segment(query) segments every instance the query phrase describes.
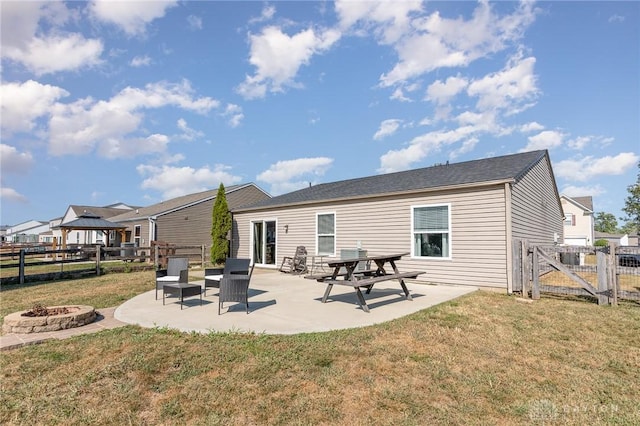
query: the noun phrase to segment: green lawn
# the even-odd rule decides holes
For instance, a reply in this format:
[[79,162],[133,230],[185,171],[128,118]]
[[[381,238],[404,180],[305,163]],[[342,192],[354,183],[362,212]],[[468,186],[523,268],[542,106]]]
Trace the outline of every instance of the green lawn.
[[[602,308],[593,303],[546,297],[533,303],[520,303],[515,297],[489,292],[478,292],[459,299],[385,324],[358,329],[290,336],[228,333],[184,334],[164,329],[144,329],[132,326],[1,352],[1,366],[0,423],[5,424],[340,424],[358,425],[497,424],[605,424],[640,425],[640,309],[636,304]],[[2,290],[2,315],[28,306],[35,301],[51,305],[62,303],[92,304],[97,307],[114,306],[134,294],[153,288],[152,272],[108,275],[103,277]]]

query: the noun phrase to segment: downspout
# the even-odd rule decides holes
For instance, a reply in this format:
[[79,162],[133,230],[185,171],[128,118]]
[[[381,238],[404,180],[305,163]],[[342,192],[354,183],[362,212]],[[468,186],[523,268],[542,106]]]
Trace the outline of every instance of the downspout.
[[512,225],[512,200],[511,183],[505,183],[505,214],[506,246],[506,264],[507,290],[508,294],[513,294],[513,248]]

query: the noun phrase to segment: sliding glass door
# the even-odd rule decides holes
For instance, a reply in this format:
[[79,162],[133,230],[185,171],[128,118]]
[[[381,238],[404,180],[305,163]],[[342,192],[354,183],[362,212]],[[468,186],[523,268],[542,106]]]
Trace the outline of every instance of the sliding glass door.
[[276,261],[276,221],[254,221],[252,225],[252,259],[254,264],[267,265],[275,265]]

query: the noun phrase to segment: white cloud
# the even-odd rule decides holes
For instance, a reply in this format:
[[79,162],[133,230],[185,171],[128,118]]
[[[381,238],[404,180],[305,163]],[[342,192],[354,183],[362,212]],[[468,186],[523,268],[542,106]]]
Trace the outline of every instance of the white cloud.
[[[462,18],[450,19],[441,17],[438,11],[428,16],[413,19],[410,26],[404,24],[402,34],[392,38],[384,38],[382,43],[391,41],[399,57],[399,61],[391,71],[382,75],[380,79],[381,86],[386,87],[392,86],[440,68],[466,66],[477,59],[502,50],[508,45],[516,42],[521,38],[524,31],[534,20],[536,12],[530,2],[522,2],[512,14],[499,16],[493,12],[492,7],[487,1],[481,1],[475,9],[472,17],[467,21]],[[375,17],[362,14],[372,22],[377,22]],[[412,11],[406,10],[407,15]]]
[[166,152],[169,141],[169,139],[166,135],[158,134],[153,134],[145,138],[110,138],[100,141],[97,152],[100,156],[111,159],[120,158],[131,158],[139,155],[154,154],[152,153],[160,154]]
[[0,144],[0,166],[3,174],[10,173],[26,173],[32,166],[34,162],[31,152],[19,152],[15,147],[4,144]]
[[[70,104],[58,104],[53,108],[49,128],[50,151],[53,155],[84,154],[91,152],[98,145],[100,154],[109,156],[131,154],[157,153],[161,147],[166,145],[163,139],[153,135],[148,137],[131,136],[131,134],[139,130],[144,117],[142,110],[172,106],[202,114],[218,106],[220,102],[208,97],[196,98],[188,81],[183,81],[178,84],[163,82],[148,84],[144,89],[128,87],[121,91],[108,101],[96,101],[91,98],[81,99]],[[125,149],[126,144],[136,145]]]
[[340,27],[344,30],[351,29],[357,33],[366,32],[372,29],[384,44],[391,44],[396,42],[411,29],[411,15],[422,11],[422,1],[359,1],[339,0],[334,3],[340,22]]
[[[78,70],[87,67],[91,67],[101,63],[100,57],[103,50],[103,43],[97,39],[87,39],[79,33],[70,33],[63,30],[63,25],[78,13],[67,8],[63,2],[26,2],[1,2],[2,33],[1,42],[2,57],[23,65],[27,69],[38,76],[54,72]],[[40,21],[46,22],[49,32],[38,31]]]
[[244,115],[241,107],[235,104],[228,104],[224,112],[221,114],[228,119],[228,124],[233,128],[238,127],[241,123],[244,118]]
[[449,157],[452,161],[463,154],[473,151],[473,150],[479,141],[479,139],[475,137],[471,137],[463,142],[460,148],[454,150],[450,153]]
[[137,56],[132,59],[130,63],[131,67],[138,67],[149,66],[151,63],[151,59],[149,56],[145,55],[146,56]]
[[254,24],[271,20],[275,14],[276,10],[275,6],[271,5],[265,5],[262,10],[260,16],[255,18],[251,18],[249,21],[250,24]]
[[89,6],[90,13],[98,20],[112,24],[120,28],[129,35],[140,35],[145,33],[149,23],[156,19],[163,17],[168,9],[177,5],[177,1],[123,1],[101,0],[93,0]]
[[182,135],[178,136],[182,139],[186,140],[191,141],[197,138],[200,138],[204,136],[204,132],[197,131],[189,127],[186,121],[181,117],[177,122],[177,127],[182,131]]
[[203,191],[218,187],[220,183],[229,186],[241,182],[242,178],[229,173],[230,167],[221,164],[217,164],[211,169],[208,165],[197,169],[190,167],[184,167],[164,166],[160,167],[149,165],[141,165],[137,166],[137,171],[141,176],[146,177],[141,184],[141,188],[155,190],[161,192],[163,199],[168,199],[191,193]]
[[193,31],[200,30],[203,28],[202,20],[203,19],[198,16],[193,15],[189,15],[187,18],[189,29]]
[[578,197],[588,195],[593,196],[597,196],[605,193],[606,192],[601,185],[585,186],[565,185],[561,192],[564,195],[571,197]]
[[495,109],[503,110],[506,115],[511,115],[532,106],[532,102],[537,96],[539,91],[536,85],[536,78],[534,73],[535,57],[523,58],[518,54],[511,58],[505,68],[498,72],[489,74],[480,79],[472,81],[469,85],[467,92],[469,96],[478,98],[476,107],[481,111]]
[[521,152],[529,151],[546,149],[550,149],[558,147],[562,144],[567,134],[558,131],[552,130],[546,130],[541,132],[534,136],[531,136],[528,138],[529,142],[526,147],[521,150]]
[[103,43],[98,40],[87,40],[79,34],[72,34],[66,37],[34,38],[27,46],[27,50],[6,49],[3,55],[17,62],[22,63],[25,67],[38,76],[54,72],[76,70],[101,64],[100,56],[103,50]]
[[296,74],[301,66],[309,64],[313,55],[321,53],[327,50],[340,38],[340,34],[334,30],[316,31],[310,28],[291,36],[282,32],[281,28],[270,26],[263,29],[261,34],[250,36],[251,47],[249,60],[252,65],[256,67],[256,73],[252,76],[247,76],[244,82],[237,87],[237,93],[248,99],[261,98],[265,96],[267,92],[282,92],[285,87],[296,87],[301,86],[295,80]]
[[621,15],[615,14],[611,16],[610,16],[608,20],[609,23],[621,23],[625,21],[625,17]]
[[412,100],[404,95],[404,92],[402,87],[397,87],[394,91],[390,97],[391,100],[397,100],[403,102],[411,102]]
[[440,104],[448,103],[450,100],[467,87],[468,83],[468,79],[457,76],[448,78],[445,82],[438,80],[431,84],[427,89],[427,100]]
[[[317,157],[313,158],[303,158],[292,160],[279,161],[275,164],[271,165],[269,169],[257,175],[256,179],[271,185],[271,193],[276,195],[307,186],[315,181],[315,177],[324,175],[326,171],[330,168],[334,160],[326,157]],[[311,177],[311,180],[302,178]]]
[[386,173],[410,169],[411,164],[421,161],[429,154],[440,150],[442,146],[451,145],[455,143],[468,141],[474,139],[476,134],[482,129],[473,125],[467,125],[451,130],[439,130],[427,133],[419,136],[410,141],[408,147],[396,150],[391,150],[384,154],[380,157],[381,165],[377,172]]
[[527,133],[544,130],[542,129],[546,128],[541,124],[538,123],[534,121],[535,122],[531,122],[521,125],[519,130],[523,133]]
[[67,91],[56,86],[45,85],[32,80],[29,80],[23,83],[4,83],[0,86],[2,93],[1,111],[2,121],[2,129],[11,132],[21,131],[26,132],[33,129],[37,118],[48,115],[52,107],[58,99],[70,95]]
[[570,159],[561,161],[554,163],[553,168],[556,176],[570,180],[582,182],[587,181],[597,176],[604,175],[620,175],[636,165],[640,159],[640,156],[631,152],[626,152],[613,156],[607,156],[599,158],[595,158],[592,156],[588,156],[577,159]]
[[372,138],[375,140],[379,140],[394,134],[402,124],[403,120],[397,119],[389,119],[382,121],[379,128]]
[[23,203],[27,203],[28,199],[23,195],[17,192],[15,189],[6,187],[0,187],[0,198],[7,201]]
[[567,144],[570,148],[578,150],[582,150],[594,139],[590,136],[580,136],[575,138],[568,141],[567,140]]

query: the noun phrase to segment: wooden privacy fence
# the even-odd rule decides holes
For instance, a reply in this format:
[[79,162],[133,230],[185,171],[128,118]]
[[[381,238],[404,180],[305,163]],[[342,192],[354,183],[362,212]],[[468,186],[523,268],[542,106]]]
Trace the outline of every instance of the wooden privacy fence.
[[51,280],[101,274],[104,264],[117,265],[119,260],[123,268],[127,270],[133,269],[128,262],[137,261],[149,265],[156,269],[166,267],[167,259],[172,256],[176,255],[190,258],[188,262],[199,264],[203,269],[206,261],[207,247],[203,245],[197,246],[182,246],[160,243],[145,247],[126,246],[120,247],[103,247],[99,245],[94,245],[63,249],[51,250],[43,246],[28,247],[0,252],[0,284],[24,284],[25,282]]
[[640,300],[640,247],[617,246],[597,247],[563,246],[531,245],[525,240],[513,240],[513,292],[521,292],[523,296],[539,299],[541,293],[546,293],[585,296],[593,297],[602,305],[616,305],[619,299]]

